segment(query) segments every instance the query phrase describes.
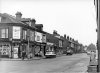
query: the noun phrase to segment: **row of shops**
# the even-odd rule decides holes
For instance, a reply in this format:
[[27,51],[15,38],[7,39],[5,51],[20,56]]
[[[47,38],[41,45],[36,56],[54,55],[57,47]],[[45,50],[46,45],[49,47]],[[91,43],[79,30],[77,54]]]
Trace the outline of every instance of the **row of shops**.
[[9,42],[5,43],[7,42],[4,42],[0,43],[0,54],[2,58],[6,58],[4,57],[9,58],[21,58],[22,54],[22,51],[25,50],[27,56],[30,52],[32,55],[33,56],[38,55],[40,52],[41,50],[44,54],[44,50],[46,45],[45,44],[35,45],[37,44],[31,45],[30,44],[28,49],[28,44],[14,43],[7,43]]
[[[42,51],[42,55],[44,55],[45,57],[47,45],[50,49],[51,47],[51,50],[53,45],[55,49],[55,51],[56,54],[60,53],[62,54],[64,49],[65,49],[73,43],[71,43],[68,41],[70,40],[65,37],[61,38],[61,36],[56,32],[52,34],[48,33],[44,31],[43,30],[43,25],[41,24],[36,24],[35,21],[36,23],[35,19],[33,19],[21,18],[22,14],[19,12],[17,12],[15,18],[8,14],[1,14],[0,12],[0,22],[1,20],[0,25],[0,55],[1,57],[16,58],[21,58],[22,54],[22,51],[25,49],[27,57],[31,52],[32,56],[33,57],[34,57],[40,54],[41,50]],[[48,43],[53,44],[52,46],[50,45],[48,46]],[[67,42],[67,43],[65,42],[66,40]]]

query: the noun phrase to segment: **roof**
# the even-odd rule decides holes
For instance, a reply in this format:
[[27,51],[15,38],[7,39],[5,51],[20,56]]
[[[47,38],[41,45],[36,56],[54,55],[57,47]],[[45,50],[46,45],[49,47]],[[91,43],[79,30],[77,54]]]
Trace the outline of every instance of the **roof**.
[[2,13],[4,14],[0,13],[0,16],[5,17],[11,20],[11,23],[19,23],[24,24],[24,23],[16,19],[17,18],[13,16],[6,13]]
[[35,24],[36,27],[40,26],[38,27],[43,27],[43,24]]
[[21,18],[21,21],[27,21],[25,22],[29,21],[27,22],[31,21],[31,18]]
[[[10,19],[11,22],[9,23],[15,23],[16,25],[16,23],[24,25],[28,25],[28,24],[24,22],[28,22],[32,20],[35,21],[35,19],[27,18],[21,18],[21,20],[16,19],[16,17],[6,13],[0,13],[0,16],[5,17],[9,19]],[[36,28],[37,27],[43,27],[43,24],[35,24],[35,26],[27,26],[35,29],[36,29],[36,31],[43,33],[45,33],[45,31],[41,31]],[[8,22],[4,22],[2,23],[6,23]]]
[[[28,24],[21,21],[28,21],[32,19],[28,18],[21,18],[21,20],[16,19],[16,17],[6,13],[0,13],[0,16],[5,17],[9,19],[10,19],[11,22],[9,23],[19,23],[25,25],[26,25]],[[36,29],[36,27],[33,27],[32,25],[32,27]],[[2,23],[6,23],[8,22],[4,22]]]

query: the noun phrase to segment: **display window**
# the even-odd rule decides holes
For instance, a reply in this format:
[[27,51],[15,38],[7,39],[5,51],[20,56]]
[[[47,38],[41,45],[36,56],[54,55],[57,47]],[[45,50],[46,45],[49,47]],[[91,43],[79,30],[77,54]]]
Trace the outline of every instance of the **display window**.
[[2,44],[4,43],[0,44],[0,51],[1,55],[10,55],[11,51],[11,49],[10,44]]

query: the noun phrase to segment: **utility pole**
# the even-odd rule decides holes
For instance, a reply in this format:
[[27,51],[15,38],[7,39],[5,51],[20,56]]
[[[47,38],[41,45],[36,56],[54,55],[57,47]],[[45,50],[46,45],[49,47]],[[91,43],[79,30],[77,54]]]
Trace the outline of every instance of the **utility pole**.
[[28,43],[27,48],[27,57],[29,55],[30,47],[30,30],[28,28],[27,32],[28,30],[27,39]]
[[95,0],[96,13],[97,17],[96,16],[97,26],[97,45],[98,55],[98,59],[97,72],[100,72],[100,0]]

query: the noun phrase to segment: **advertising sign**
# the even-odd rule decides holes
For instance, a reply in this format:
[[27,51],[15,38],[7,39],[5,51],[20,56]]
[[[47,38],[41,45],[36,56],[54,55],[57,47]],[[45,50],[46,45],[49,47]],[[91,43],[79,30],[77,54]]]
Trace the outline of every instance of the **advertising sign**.
[[53,43],[47,42],[47,45],[53,45]]
[[13,39],[20,39],[21,28],[17,26],[13,26]]
[[42,42],[42,33],[38,32],[35,32],[35,41],[38,42]]

